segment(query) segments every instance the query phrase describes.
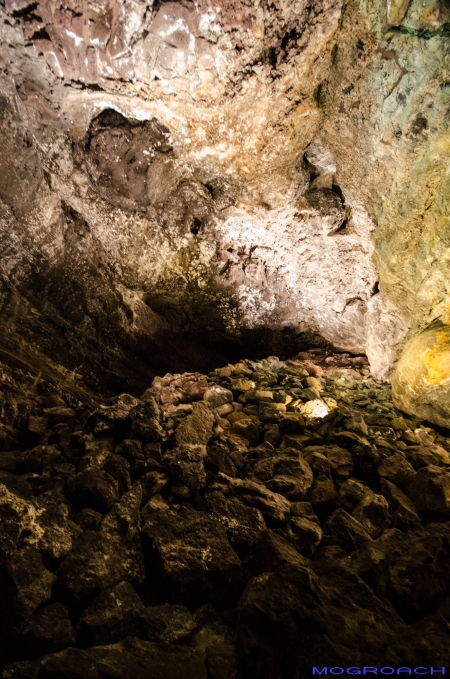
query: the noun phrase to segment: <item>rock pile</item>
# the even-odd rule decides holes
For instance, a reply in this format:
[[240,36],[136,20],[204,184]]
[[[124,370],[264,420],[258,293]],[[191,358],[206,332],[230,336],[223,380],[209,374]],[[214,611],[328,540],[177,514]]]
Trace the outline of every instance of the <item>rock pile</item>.
[[390,386],[372,381],[364,357],[325,356],[318,350],[284,362],[273,356],[256,363],[248,360],[216,370],[207,376],[196,373],[159,376],[139,400],[124,393],[92,411],[53,395],[29,417],[29,436],[33,436],[33,447],[0,452],[0,594],[5,614],[0,621],[2,677],[6,679],[92,679],[100,677],[174,679],[301,679],[310,675],[312,665],[445,665],[450,639],[450,437],[403,415],[392,405]]

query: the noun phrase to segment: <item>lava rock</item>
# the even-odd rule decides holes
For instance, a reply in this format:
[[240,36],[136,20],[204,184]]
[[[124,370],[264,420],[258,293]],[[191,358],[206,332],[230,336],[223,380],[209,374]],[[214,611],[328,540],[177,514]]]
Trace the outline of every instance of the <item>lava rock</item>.
[[148,505],[142,511],[142,531],[150,542],[151,555],[162,586],[173,603],[185,605],[190,608],[209,602],[220,608],[236,603],[242,590],[242,579],[240,561],[229,545],[225,528],[202,513],[186,507],[180,507],[179,511],[154,509]]
[[266,526],[261,512],[256,508],[247,506],[237,498],[228,496],[228,497],[219,491],[207,492],[202,503],[201,508],[211,519],[221,524],[225,527],[230,544],[240,557],[245,555],[258,538],[261,532],[265,530]]
[[69,618],[68,611],[66,607],[59,603],[54,603],[40,609],[31,619],[23,633],[24,643],[26,644],[28,653],[33,656],[41,655],[58,651],[75,644],[76,640],[76,632]]
[[372,541],[371,537],[362,524],[344,510],[339,508],[334,511],[326,521],[323,528],[323,541],[325,545],[337,545],[343,547],[346,551],[350,552],[357,548],[366,541]]
[[393,644],[395,631],[402,627],[402,623],[390,606],[378,600],[367,585],[352,573],[334,563],[330,573],[329,564],[316,565],[317,573],[304,566],[286,565],[271,573],[264,573],[250,581],[240,602],[237,634],[240,672],[249,679],[268,679],[272,677],[282,677],[286,679],[308,676],[319,655],[321,666],[347,666],[351,657],[353,665],[379,664],[386,648]]
[[378,468],[378,473],[381,477],[390,481],[401,488],[414,476],[414,469],[408,461],[403,453],[399,452],[385,459],[384,459]]
[[155,679],[208,679],[204,656],[196,653],[193,649],[176,645],[164,646],[130,636],[126,639],[114,645],[93,647],[88,649],[71,648],[56,654],[48,656],[43,660],[39,679],[103,679],[108,676],[117,679],[146,679],[150,676]]
[[79,629],[80,637],[87,645],[102,645],[115,642],[130,635],[139,635],[141,628],[141,617],[145,607],[130,583],[123,581],[113,587],[102,592],[84,612],[79,621]]
[[290,513],[290,503],[281,495],[268,490],[264,485],[251,481],[230,478],[222,474],[218,474],[217,479],[220,483],[224,483],[234,495],[238,497],[245,503],[260,510],[266,521],[278,523],[286,521]]
[[167,452],[162,459],[162,463],[164,467],[170,474],[176,478],[179,483],[185,485],[191,490],[195,490],[204,487],[206,480],[206,473],[204,465],[204,461],[207,456],[207,451],[205,445],[181,444],[172,451]]
[[155,399],[151,397],[131,409],[130,416],[132,423],[132,435],[145,441],[152,442],[156,442],[165,441],[167,437],[166,433],[160,423],[161,413]]
[[389,508],[388,502],[383,496],[372,493],[367,493],[360,501],[353,512],[352,515],[364,528],[372,538],[376,538],[380,536],[384,529],[388,527],[390,523]]
[[429,465],[431,466],[421,468],[406,482],[405,492],[419,512],[424,511],[441,513],[450,511],[450,469]]
[[193,410],[177,427],[175,435],[175,440],[177,447],[184,444],[193,445],[206,445],[211,437],[213,432],[214,415],[208,404],[198,402],[193,404]]
[[56,572],[60,585],[77,600],[82,600],[96,590],[111,587],[122,580],[126,580],[134,584],[141,584],[145,578],[144,560],[140,536],[139,509],[143,492],[139,486],[135,486],[118,501],[104,517],[99,532],[86,530],[74,543],[73,549],[59,565]]
[[266,530],[261,533],[243,562],[243,568],[246,580],[259,576],[264,573],[272,572],[286,565],[305,566],[308,562],[292,545],[288,540],[270,530]]
[[418,514],[411,500],[399,489],[396,486],[385,479],[381,479],[380,486],[380,491],[386,497],[389,507],[389,513],[391,517],[391,523],[392,527],[404,531],[413,531],[419,528],[421,522]]
[[93,468],[81,472],[66,482],[64,491],[68,498],[79,508],[90,508],[103,514],[109,510],[118,499],[117,481],[109,474],[101,469]]

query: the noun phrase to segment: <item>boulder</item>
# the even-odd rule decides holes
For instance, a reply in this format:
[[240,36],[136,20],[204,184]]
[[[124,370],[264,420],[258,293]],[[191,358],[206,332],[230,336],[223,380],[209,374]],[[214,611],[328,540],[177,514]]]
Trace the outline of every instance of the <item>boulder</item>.
[[211,409],[207,403],[197,402],[193,404],[193,409],[192,413],[186,416],[177,427],[175,435],[175,440],[177,447],[184,444],[193,445],[206,445],[211,437],[213,432],[214,415]]
[[109,510],[118,499],[118,482],[109,474],[103,470],[95,468],[91,468],[83,471],[68,480],[65,484],[64,491],[67,496],[79,509],[86,508],[90,508],[103,514]]
[[339,508],[335,510],[325,522],[323,528],[323,541],[324,545],[337,545],[343,547],[346,551],[350,552],[357,548],[366,541],[371,541],[372,539],[370,535],[361,523],[354,518],[344,510]]
[[230,544],[240,557],[246,554],[258,538],[260,534],[266,528],[264,520],[260,510],[253,507],[250,507],[235,497],[231,496],[226,496],[222,493],[218,491],[212,491],[205,494],[201,509],[212,519],[225,527]]
[[161,586],[169,601],[192,608],[208,602],[220,608],[236,603],[242,590],[242,578],[240,561],[228,543],[226,530],[221,524],[202,513],[186,507],[180,507],[178,511],[153,509],[147,505],[142,512],[142,530],[149,542],[155,571],[160,579]]
[[176,478],[177,482],[186,486],[191,490],[195,490],[204,487],[206,480],[206,473],[204,465],[204,461],[207,456],[207,450],[204,445],[180,444],[175,449],[164,454],[162,459],[162,463],[167,472]]
[[412,502],[418,511],[443,513],[450,511],[450,469],[432,465],[420,468],[407,482],[405,488],[405,492]]
[[176,645],[164,646],[130,636],[124,640],[114,645],[93,647],[88,649],[71,648],[56,654],[48,656],[43,660],[39,679],[103,679],[108,676],[117,679],[146,679],[150,676],[155,679],[207,679],[207,670],[204,656],[189,648]]

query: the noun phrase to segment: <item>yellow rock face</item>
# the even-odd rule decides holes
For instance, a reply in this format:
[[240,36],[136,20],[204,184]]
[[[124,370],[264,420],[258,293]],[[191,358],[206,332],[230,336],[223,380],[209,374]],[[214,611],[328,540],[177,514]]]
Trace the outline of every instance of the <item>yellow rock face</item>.
[[388,8],[387,19],[389,24],[393,26],[400,25],[407,11],[410,4],[410,0],[390,0],[388,3]]
[[402,409],[442,426],[449,426],[450,420],[450,325],[437,321],[423,332],[415,337],[406,345],[396,369],[392,382],[394,402]]

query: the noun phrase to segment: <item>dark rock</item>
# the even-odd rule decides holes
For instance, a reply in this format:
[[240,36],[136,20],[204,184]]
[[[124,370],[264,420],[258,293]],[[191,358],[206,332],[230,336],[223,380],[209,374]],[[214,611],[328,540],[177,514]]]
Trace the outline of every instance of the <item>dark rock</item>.
[[309,558],[314,554],[315,550],[321,542],[323,533],[319,523],[304,516],[293,516],[289,522],[287,530],[287,535],[300,553]]
[[210,470],[215,473],[221,472],[231,477],[235,477],[237,472],[236,467],[230,456],[228,447],[224,443],[216,442],[209,446],[208,445],[207,456],[204,463],[206,469]]
[[140,617],[140,622],[143,636],[151,641],[157,641],[167,643],[176,643],[184,640],[190,636],[197,628],[197,623],[195,619],[185,606],[169,604],[159,606],[153,606],[145,608]]
[[28,472],[41,473],[53,465],[63,461],[61,451],[54,445],[44,445],[42,446],[38,446],[26,452],[23,460],[20,466],[20,472],[24,473]]
[[119,679],[155,679],[207,679],[206,665],[204,656],[198,654],[193,650],[186,647],[174,645],[164,646],[132,637],[128,638],[114,645],[94,647],[85,650],[76,648],[72,648],[44,658],[39,679],[104,679],[108,677]]
[[258,427],[255,424],[250,418],[244,418],[232,424],[231,429],[232,433],[239,437],[248,441],[251,447],[257,446],[260,438]]
[[330,445],[322,448],[326,456],[330,462],[330,466],[333,474],[338,478],[342,479],[347,478],[353,470],[354,466],[352,455],[346,450],[338,446]]
[[270,530],[266,530],[260,535],[247,556],[243,562],[243,568],[246,580],[253,578],[262,574],[275,571],[281,567],[287,565],[305,566],[308,562],[286,539]]
[[139,483],[142,489],[142,504],[146,504],[152,496],[159,493],[167,484],[169,480],[168,476],[160,472],[154,471],[152,472],[148,472],[140,478]]
[[225,527],[230,544],[240,557],[246,554],[257,539],[261,532],[266,528],[264,520],[261,513],[258,509],[246,505],[234,497],[226,497],[223,493],[216,491],[206,493],[201,507],[203,511],[215,521],[217,521]]
[[99,532],[85,531],[75,542],[72,550],[58,567],[56,572],[60,585],[76,599],[80,600],[98,590],[113,586],[122,580],[127,580],[133,584],[141,584],[145,578],[143,555],[140,537],[139,509],[141,500],[141,488],[136,486],[119,500],[103,519]]
[[251,481],[236,479],[232,479],[220,473],[217,478],[219,482],[224,483],[234,495],[242,499],[244,503],[259,509],[266,520],[278,523],[285,521],[289,517],[290,511],[290,504],[286,498],[279,494],[268,490],[264,485]]
[[211,644],[206,651],[206,657],[209,679],[236,679],[237,675],[237,667],[238,667],[236,651],[234,646],[230,644]]
[[310,502],[317,514],[321,517],[325,516],[335,508],[338,503],[338,496],[334,482],[331,478],[319,478],[315,479],[305,498],[309,502]]
[[372,538],[359,521],[342,509],[336,509],[326,521],[323,527],[323,539],[324,545],[339,545],[349,552],[353,551],[366,541],[371,541]]
[[130,635],[139,635],[142,628],[141,617],[145,609],[141,600],[131,585],[127,581],[122,581],[110,589],[103,591],[84,612],[79,621],[79,629],[80,637],[87,645],[102,645],[115,642]]
[[387,500],[383,496],[369,492],[359,502],[352,514],[352,515],[364,528],[372,538],[377,538],[390,524],[389,508]]
[[130,410],[130,416],[132,423],[132,435],[145,441],[152,442],[166,441],[167,436],[160,422],[161,412],[154,398],[151,397]]
[[402,533],[395,529],[388,530],[376,541],[361,546],[357,553],[352,554],[352,558],[366,581],[370,582],[380,597],[387,597],[400,615],[408,622],[416,621],[422,617],[433,612],[450,585],[450,529],[448,524],[432,524],[413,533]]
[[204,461],[207,455],[207,448],[203,445],[181,444],[172,451],[167,452],[162,459],[162,463],[165,469],[182,484],[187,486],[191,490],[200,489],[206,484],[206,474],[204,465]]
[[184,391],[185,399],[190,402],[203,400],[204,396],[208,390],[208,383],[206,379],[202,378],[194,382],[190,382],[187,386],[184,386]]
[[175,440],[177,447],[184,444],[193,445],[206,445],[210,439],[213,433],[214,415],[208,404],[198,402],[193,404],[193,409],[192,413],[188,415],[181,422],[177,428],[175,435]]
[[66,407],[62,406],[58,406],[50,408],[44,408],[43,412],[46,418],[48,418],[49,423],[50,427],[76,417],[76,412],[71,408]]
[[411,477],[407,481],[405,487],[405,492],[419,512],[424,511],[441,513],[450,511],[450,469],[429,465],[431,466],[421,468]]
[[378,664],[382,659],[385,649],[393,644],[395,631],[402,627],[402,623],[391,608],[377,599],[369,588],[356,576],[334,563],[330,573],[329,565],[320,562],[317,573],[306,567],[289,565],[282,567],[271,573],[265,573],[251,580],[244,593],[239,606],[238,639],[238,650],[241,674],[249,679],[268,679],[274,677],[293,679],[310,676],[312,666],[317,665],[319,657],[321,666],[347,666],[350,658],[352,666]]
[[303,416],[299,413],[283,413],[279,421],[279,427],[282,434],[290,434],[295,433],[301,434],[304,432],[305,422]]
[[27,647],[27,652],[33,656],[41,655],[58,651],[75,644],[76,638],[76,633],[69,618],[67,608],[59,603],[54,603],[40,609],[31,619],[23,633],[24,641]]
[[130,469],[130,464],[122,456],[115,454],[111,454],[107,457],[102,469],[108,473],[111,477],[117,481],[119,497],[131,489]]
[[450,455],[444,448],[438,445],[431,445],[427,446],[411,446],[406,449],[405,454],[408,461],[416,471],[422,467],[431,465],[438,466],[443,466],[450,465]]
[[352,432],[343,431],[338,433],[333,434],[332,438],[337,445],[350,451],[352,455],[355,467],[355,473],[364,475],[373,473],[379,464],[381,459],[376,447],[371,445],[367,439]]
[[341,506],[350,511],[354,509],[364,497],[367,494],[371,492],[367,485],[366,485],[361,482],[354,479],[349,479],[339,487],[339,502]]
[[109,510],[118,499],[117,482],[111,475],[100,469],[94,468],[90,468],[78,474],[66,482],[64,491],[68,498],[79,508],[89,508],[99,512],[104,513]]
[[414,475],[414,469],[408,461],[403,453],[399,452],[395,454],[383,460],[383,461],[378,468],[378,473],[381,477],[390,481],[399,487],[403,487]]
[[242,581],[240,561],[229,545],[225,528],[202,513],[188,508],[180,508],[178,512],[171,510],[159,510],[146,505],[142,512],[142,530],[149,540],[153,556],[162,584],[171,602],[188,606],[190,608],[209,602],[220,608],[231,605],[237,601],[242,589]]
[[102,518],[102,514],[91,509],[86,508],[79,511],[76,517],[76,522],[82,530],[98,530],[100,526]]
[[397,666],[421,667],[425,666],[435,668],[439,670],[448,665],[448,650],[450,646],[450,625],[439,614],[427,617],[400,630],[393,644],[386,652],[386,664]]
[[396,528],[402,531],[415,531],[420,525],[420,519],[414,506],[410,499],[401,491],[396,486],[385,479],[381,479],[380,486],[380,491],[387,498],[392,527]]

